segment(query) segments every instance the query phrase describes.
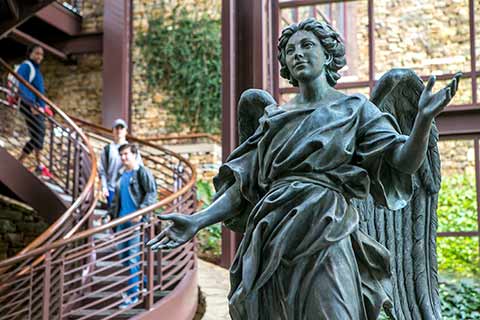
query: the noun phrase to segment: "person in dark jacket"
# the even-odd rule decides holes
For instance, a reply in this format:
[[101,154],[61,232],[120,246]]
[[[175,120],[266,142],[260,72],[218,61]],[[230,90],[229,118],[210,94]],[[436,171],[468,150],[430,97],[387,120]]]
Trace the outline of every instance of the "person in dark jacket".
[[[19,96],[21,100],[20,107],[20,112],[24,115],[30,139],[26,143],[23,148],[19,159],[22,163],[27,156],[34,152],[37,165],[35,171],[45,176],[49,177],[50,173],[46,167],[41,163],[41,151],[43,148],[46,127],[45,126],[45,102],[20,82],[19,85]],[[45,92],[43,75],[39,69],[44,57],[44,51],[41,46],[35,45],[27,49],[27,59],[19,67],[17,71],[19,75],[27,81],[43,95]]]
[[[125,216],[133,212],[151,205],[157,201],[157,196],[155,180],[150,171],[142,165],[138,159],[138,151],[136,145],[127,143],[119,146],[119,152],[123,167],[119,174],[119,178],[117,182],[114,198],[109,210],[110,216],[114,219]],[[124,266],[129,267],[130,276],[128,282],[129,289],[122,295],[124,300],[119,308],[126,308],[138,302],[140,289],[139,287],[141,270],[140,259],[140,253],[141,249],[140,242],[140,229],[134,226],[142,220],[140,216],[116,227],[116,232],[120,232],[124,230],[134,228],[133,235],[128,237],[119,244],[120,258],[123,262]],[[144,282],[146,282],[146,277],[144,277]]]

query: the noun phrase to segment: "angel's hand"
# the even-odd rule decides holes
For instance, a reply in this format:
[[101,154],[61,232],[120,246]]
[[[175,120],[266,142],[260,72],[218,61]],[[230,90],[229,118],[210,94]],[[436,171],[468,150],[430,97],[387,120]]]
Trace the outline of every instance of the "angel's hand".
[[151,247],[151,249],[155,251],[159,249],[173,249],[183,244],[192,239],[199,230],[199,226],[195,219],[192,216],[176,213],[158,216],[161,220],[173,222],[163,230],[158,235],[146,244]]
[[432,89],[435,83],[435,76],[430,76],[427,84],[420,97],[419,102],[419,114],[420,114],[427,119],[432,120],[447,106],[456,93],[458,88],[459,83],[462,73],[458,71],[447,86],[432,95]]

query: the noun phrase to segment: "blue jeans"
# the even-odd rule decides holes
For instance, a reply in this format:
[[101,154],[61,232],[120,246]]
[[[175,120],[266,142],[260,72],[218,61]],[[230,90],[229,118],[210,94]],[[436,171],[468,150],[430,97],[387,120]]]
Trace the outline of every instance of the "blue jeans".
[[113,201],[115,194],[115,190],[113,189],[108,189],[108,196],[106,200],[107,200],[107,206],[109,209]]
[[[131,234],[129,235],[128,240],[123,240],[118,246],[118,250],[122,250],[130,247],[129,249],[124,251],[120,253],[120,260],[126,259],[128,256],[129,258],[121,263],[126,267],[130,267],[129,272],[130,277],[128,281],[128,286],[136,284],[128,290],[127,293],[131,299],[138,297],[140,278],[140,273],[142,266],[140,263],[141,259],[141,242],[140,244],[141,239],[140,232],[136,230]],[[131,226],[131,221],[117,227],[117,232],[118,232]],[[146,276],[144,276],[144,285],[146,285]],[[134,276],[132,275],[137,274]]]
[[[142,265],[140,264],[141,258],[140,231],[134,231],[134,233],[130,235],[128,240],[123,240],[118,246],[118,250],[122,250],[129,247],[131,248],[120,253],[120,258],[121,260],[125,259],[129,257],[128,259],[122,262],[123,266],[130,267],[128,270],[130,277],[128,280],[128,286],[136,284],[127,291],[127,293],[131,300],[132,299],[138,298],[138,293],[140,290],[139,286],[140,282],[140,272]],[[128,222],[123,225],[119,226],[120,227],[129,224]],[[144,282],[146,282],[146,278],[144,278]]]

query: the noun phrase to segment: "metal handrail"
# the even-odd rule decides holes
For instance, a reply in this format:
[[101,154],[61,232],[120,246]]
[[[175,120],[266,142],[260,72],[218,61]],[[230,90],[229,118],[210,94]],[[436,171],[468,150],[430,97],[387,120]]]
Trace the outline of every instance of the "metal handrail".
[[[78,135],[90,158],[91,165],[90,170],[90,174],[86,183],[83,189],[70,206],[62,215],[39,236],[16,255],[21,255],[26,253],[33,249],[43,245],[51,236],[56,234],[66,222],[81,206],[88,198],[93,196],[95,192],[95,181],[97,174],[97,163],[95,153],[93,147],[84,133],[63,111],[28,82],[16,73],[4,60],[0,58],[0,64],[8,73],[12,75],[27,88],[52,108],[56,115],[72,129],[74,134]],[[92,201],[91,206],[95,206],[95,201]],[[9,259],[2,261],[7,263]],[[90,210],[87,207],[85,211]]]
[[[93,206],[88,208],[72,230],[64,230],[65,226],[61,224],[56,228],[50,227],[47,231],[56,235],[55,240],[48,237],[11,258],[0,262],[0,320],[13,318],[34,319],[41,317],[45,319],[66,319],[72,316],[84,319],[101,317],[110,318],[127,311],[117,308],[123,299],[118,292],[128,293],[127,289],[135,286],[144,287],[139,302],[131,306],[146,312],[161,314],[163,305],[171,303],[180,296],[188,297],[188,312],[194,312],[196,304],[196,260],[194,239],[178,249],[154,253],[144,246],[144,242],[160,231],[161,223],[151,216],[155,213],[183,212],[187,214],[193,213],[196,207],[195,181],[196,174],[193,166],[185,159],[173,152],[144,140],[129,135],[128,140],[139,145],[144,163],[154,174],[161,198],[159,202],[98,227],[92,227]],[[84,134],[76,124],[71,125],[80,132],[91,155],[101,150],[105,144],[111,141],[110,130],[82,121],[81,126],[86,129]],[[131,243],[128,248],[118,249],[117,244],[136,238],[141,237],[136,254],[129,251],[137,245]],[[138,269],[135,275],[122,276],[132,268],[121,263],[131,259],[137,259],[135,265]],[[174,309],[179,312],[176,316],[171,314],[171,307],[168,315],[179,319],[186,319],[184,302]],[[46,98],[44,99],[57,114],[61,114],[70,122],[74,122]],[[130,222],[132,226],[120,232],[109,233],[112,229]],[[135,224],[134,220],[141,216],[149,217],[149,221]],[[104,239],[98,236],[108,233],[109,237]],[[100,256],[106,250],[111,252],[104,256]],[[129,277],[131,282],[124,284]],[[124,256],[117,259],[121,252]],[[167,297],[178,297],[171,300]]]

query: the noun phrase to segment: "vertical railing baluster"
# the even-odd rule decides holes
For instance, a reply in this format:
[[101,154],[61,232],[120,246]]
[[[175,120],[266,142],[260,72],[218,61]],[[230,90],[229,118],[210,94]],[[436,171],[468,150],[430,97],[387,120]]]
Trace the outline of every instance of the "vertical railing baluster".
[[45,266],[43,284],[43,295],[42,299],[43,303],[42,314],[42,320],[47,320],[51,319],[50,316],[50,297],[51,275],[51,252],[48,250],[45,254],[44,262],[43,262]]
[[80,151],[79,145],[78,136],[79,135],[75,134],[74,151],[74,168],[73,177],[74,175],[73,183],[72,202],[74,202],[78,195],[78,191],[79,173],[79,149]]
[[[147,297],[145,307],[148,310],[153,306],[154,302],[154,289],[153,291],[154,283],[154,265],[155,261],[154,257],[154,253],[149,247],[147,250]],[[148,227],[148,231],[149,239],[153,239],[155,236],[154,228],[154,224],[150,220]],[[157,261],[158,264],[161,265],[161,261]]]
[[34,267],[30,268],[30,269],[29,290],[29,301],[28,306],[29,304],[28,311],[28,318],[29,320],[32,319],[32,310],[33,306],[32,305],[33,287],[33,273]]
[[71,146],[72,142],[71,141],[71,137],[70,132],[69,132],[67,148],[67,163],[65,168],[66,172],[66,180],[65,189],[69,194],[70,175],[71,153]]
[[65,272],[64,259],[64,255],[62,255],[62,260],[60,264],[60,272],[59,289],[60,293],[59,308],[59,320],[62,320],[63,316],[63,305],[64,299],[63,295],[64,291],[64,276]]
[[47,118],[47,121],[50,122],[50,141],[49,160],[49,168],[50,172],[54,172],[53,167],[53,159],[54,141],[54,128],[55,124],[49,119],[51,118]]

